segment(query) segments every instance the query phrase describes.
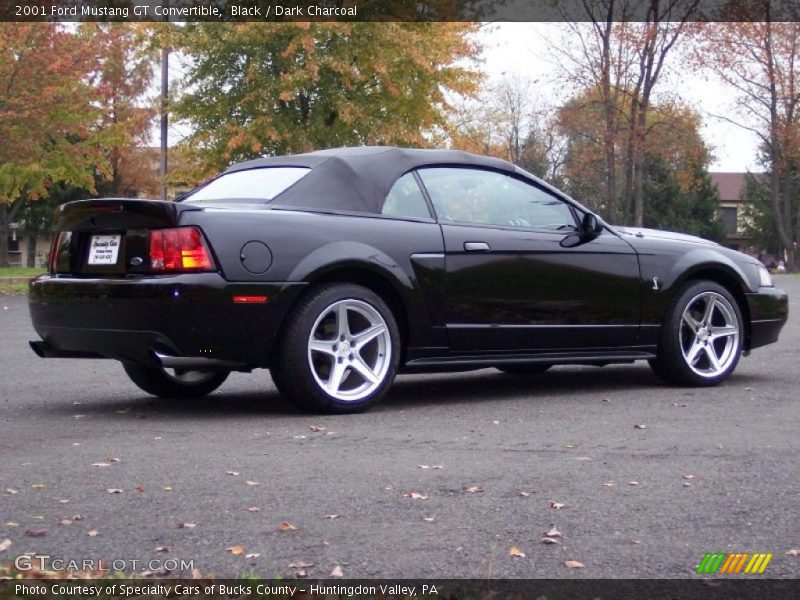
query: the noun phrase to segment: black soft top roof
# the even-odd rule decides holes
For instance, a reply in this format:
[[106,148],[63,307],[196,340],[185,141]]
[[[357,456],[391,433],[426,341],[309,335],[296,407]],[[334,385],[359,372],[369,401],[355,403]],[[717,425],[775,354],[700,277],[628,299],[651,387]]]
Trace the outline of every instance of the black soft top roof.
[[273,167],[308,167],[312,170],[295,184],[274,198],[269,204],[276,207],[380,213],[386,196],[397,179],[411,169],[428,166],[465,166],[490,168],[511,173],[515,173],[515,167],[506,161],[459,151],[447,150],[410,149],[391,147],[350,147],[324,150],[303,154],[261,158],[237,164],[227,169],[225,173],[250,169]]

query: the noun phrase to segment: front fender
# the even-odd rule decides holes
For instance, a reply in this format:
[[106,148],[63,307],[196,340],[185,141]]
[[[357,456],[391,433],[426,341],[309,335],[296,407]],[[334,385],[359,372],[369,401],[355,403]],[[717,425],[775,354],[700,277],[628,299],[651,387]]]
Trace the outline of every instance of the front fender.
[[661,250],[652,253],[640,252],[640,261],[642,277],[642,323],[645,327],[644,336],[649,339],[648,327],[660,326],[669,302],[677,290],[688,280],[700,273],[714,271],[737,283],[742,293],[758,291],[758,281],[752,278],[759,276],[754,266],[752,274],[748,274],[743,266],[724,253],[713,247],[700,247],[685,253]]

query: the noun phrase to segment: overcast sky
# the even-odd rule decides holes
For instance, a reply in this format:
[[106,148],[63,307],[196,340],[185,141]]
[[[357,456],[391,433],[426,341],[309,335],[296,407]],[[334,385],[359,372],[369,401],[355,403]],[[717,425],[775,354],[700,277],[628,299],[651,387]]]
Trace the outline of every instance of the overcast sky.
[[[553,62],[549,44],[558,40],[564,25],[560,23],[497,23],[483,28],[479,37],[484,45],[483,68],[491,78],[500,78],[504,72],[508,74],[518,74],[538,81],[542,97],[556,105],[565,98],[559,96],[566,90],[559,83],[558,70]],[[758,140],[755,135],[712,115],[734,116],[731,94],[725,87],[715,81],[707,81],[688,69],[674,69],[669,82],[664,87],[667,91],[676,92],[684,102],[694,107],[702,116],[704,124],[702,134],[714,157],[710,171],[733,171],[760,170],[755,161]],[[681,60],[673,60],[672,64],[681,64]]]

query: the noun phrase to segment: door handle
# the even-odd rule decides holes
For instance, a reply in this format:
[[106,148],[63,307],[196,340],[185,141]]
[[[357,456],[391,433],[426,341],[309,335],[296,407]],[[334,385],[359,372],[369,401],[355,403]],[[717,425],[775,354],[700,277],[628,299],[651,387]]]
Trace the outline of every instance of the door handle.
[[465,251],[476,252],[486,252],[490,251],[490,247],[488,243],[484,242],[465,242],[464,247]]

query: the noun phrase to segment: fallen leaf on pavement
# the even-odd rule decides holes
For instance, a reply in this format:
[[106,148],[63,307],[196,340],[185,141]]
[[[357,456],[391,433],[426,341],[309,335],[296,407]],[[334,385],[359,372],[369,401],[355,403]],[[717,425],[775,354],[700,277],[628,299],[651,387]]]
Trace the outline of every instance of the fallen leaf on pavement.
[[641,543],[640,540],[636,539],[632,539],[631,542],[631,544],[639,544]]
[[185,522],[187,523],[178,523],[177,528],[182,529],[192,529],[196,527],[196,523]]
[[435,517],[426,517],[422,519],[427,522],[433,522],[435,521]]
[[339,518],[340,515],[336,514],[328,514],[330,515],[325,515],[324,518],[330,519],[334,519]]
[[514,557],[525,558],[525,553],[521,551],[518,547],[514,546],[512,546],[509,550],[509,556]]
[[58,524],[64,526],[68,526],[72,524],[72,520],[65,518],[58,520]]
[[551,528],[543,534],[544,536],[554,538],[560,537],[563,538],[563,534],[554,527],[552,525]]
[[18,527],[20,525],[16,522],[10,521],[6,521],[4,525],[7,527],[12,528]]
[[563,508],[567,506],[566,504],[554,501],[550,500],[552,501],[549,501],[549,507],[555,509],[559,509]]
[[173,489],[172,486],[165,486],[164,489],[164,491],[170,492],[174,490]]
[[226,549],[226,551],[231,553],[231,554],[236,556],[244,554],[245,551],[243,546],[239,545],[235,545]]
[[0,542],[0,552],[4,552],[10,548],[13,542],[9,539],[4,539],[4,540]]
[[247,482],[246,480],[246,485],[251,486],[259,486],[261,485],[260,482],[248,480]]
[[40,483],[36,483],[31,485],[32,489],[44,489],[46,486],[46,484]]
[[683,482],[682,485],[684,487],[690,487],[692,484],[688,482]]
[[640,484],[636,481],[629,481],[628,484],[632,486],[636,486]]
[[250,512],[259,512],[261,509],[258,507],[253,506],[245,509],[245,511]]
[[40,537],[45,537],[47,534],[47,530],[42,529],[40,530],[27,530],[23,533],[27,537],[37,538]]
[[281,522],[279,526],[279,529],[284,532],[294,531],[298,529],[297,528],[296,526],[288,522]]
[[262,555],[259,553],[248,553],[250,554],[246,554],[245,557],[247,559],[254,559],[259,557]]
[[531,493],[529,492],[524,491],[520,491],[519,494],[522,497],[529,497]]
[[123,492],[123,490],[121,489],[114,488],[110,488],[105,491],[110,494],[119,494]]
[[18,494],[18,490],[10,487],[5,489],[6,493],[11,494],[9,495],[14,495]]
[[100,533],[96,530],[92,530],[87,533],[87,535],[90,537],[97,537],[99,534]]
[[308,563],[301,561],[296,562],[298,563],[290,563],[287,568],[294,569],[306,569],[314,566],[314,564],[312,563]]
[[332,571],[331,570],[330,577],[340,578],[345,576],[341,567],[341,566],[336,565]]
[[568,560],[564,562],[564,564],[567,568],[574,569],[583,568],[586,566],[582,563],[574,560]]
[[143,493],[145,490],[144,486],[139,485],[134,488],[134,492],[137,493]]
[[800,556],[800,549],[791,549],[785,553],[788,555],[795,556]]
[[414,491],[410,491],[403,495],[406,497],[416,500],[423,500],[428,499],[428,496]]
[[691,480],[695,478],[695,476],[691,474],[687,474],[689,475],[683,475],[683,478],[687,480]]
[[232,476],[236,476],[240,475],[240,472],[236,471],[226,471],[226,474]]
[[92,466],[97,467],[107,467],[111,466],[111,463],[105,462],[100,462],[96,463],[93,463]]
[[552,537],[545,537],[541,538],[540,542],[544,544],[558,544],[561,542],[557,539]]
[[59,498],[58,503],[63,504],[69,504],[73,501],[70,499],[60,499]]
[[468,493],[481,493],[485,492],[485,488],[484,488],[480,486],[471,486],[466,489],[467,494]]
[[645,424],[635,424],[633,429],[637,429],[642,430],[647,429],[647,425]]
[[311,432],[324,432],[326,431],[326,427],[322,426],[311,425],[309,428]]
[[611,481],[603,484],[603,486],[608,487],[613,487],[615,484],[615,482]]
[[170,551],[168,547],[164,546],[160,546],[155,548],[155,552],[160,553],[166,553]]

